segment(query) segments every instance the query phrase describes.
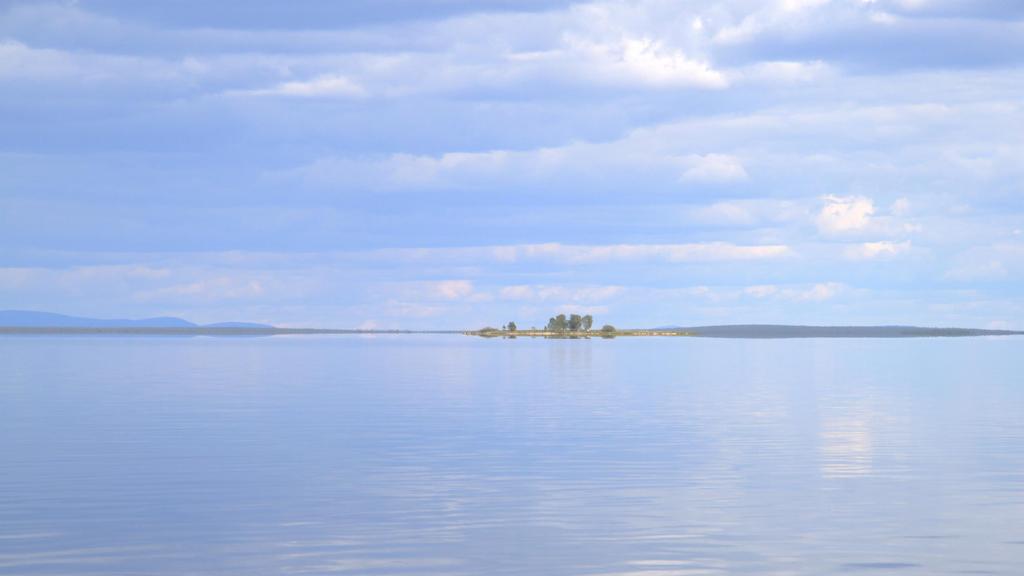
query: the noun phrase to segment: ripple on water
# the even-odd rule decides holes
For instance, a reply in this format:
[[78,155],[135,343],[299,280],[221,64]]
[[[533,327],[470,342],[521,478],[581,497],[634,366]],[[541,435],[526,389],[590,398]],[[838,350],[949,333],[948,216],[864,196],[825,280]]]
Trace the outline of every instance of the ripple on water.
[[0,516],[0,574],[148,575],[197,574],[666,575],[901,573],[1024,574],[1024,426],[1020,424],[1024,401],[1015,354],[982,341],[860,342],[614,341],[487,341],[441,336],[366,340],[339,338],[174,341],[41,339],[0,340]]

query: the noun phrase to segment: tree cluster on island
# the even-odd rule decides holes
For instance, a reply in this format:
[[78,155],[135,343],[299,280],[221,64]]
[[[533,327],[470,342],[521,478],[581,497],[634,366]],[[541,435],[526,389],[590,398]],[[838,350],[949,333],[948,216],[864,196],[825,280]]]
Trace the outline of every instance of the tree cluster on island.
[[[571,335],[592,333],[593,317],[589,315],[572,314],[568,315],[560,314],[550,318],[546,326],[542,329],[532,328],[526,332],[536,332],[555,333]],[[501,327],[500,332],[517,333],[519,330],[515,322],[511,321]],[[599,331],[603,334],[614,334],[616,331],[615,327],[606,323]],[[488,327],[479,332],[498,332],[498,330]]]
[[582,316],[578,314],[571,314],[567,318],[565,314],[561,314],[550,318],[545,329],[550,332],[589,332],[593,324],[593,318],[589,315]]

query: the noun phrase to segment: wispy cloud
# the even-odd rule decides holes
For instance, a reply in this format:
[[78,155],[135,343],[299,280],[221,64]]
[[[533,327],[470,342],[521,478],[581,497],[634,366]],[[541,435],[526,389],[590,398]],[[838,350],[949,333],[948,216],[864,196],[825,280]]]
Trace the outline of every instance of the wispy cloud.
[[692,165],[682,174],[682,179],[686,181],[707,182],[728,182],[746,180],[748,175],[740,160],[733,156],[721,154],[709,154],[701,156],[697,155],[685,159]]
[[228,95],[249,96],[274,96],[297,97],[341,97],[360,98],[368,95],[367,89],[344,75],[336,74],[324,74],[306,81],[291,81],[283,82],[269,88],[261,89],[228,91]]
[[621,295],[625,289],[621,286],[594,286],[572,287],[553,285],[514,285],[501,288],[499,292],[499,297],[506,300],[527,301],[548,301],[553,300],[577,302],[600,302]]
[[819,302],[829,300],[841,293],[846,288],[842,283],[832,282],[824,282],[805,287],[801,287],[770,285],[760,285],[750,286],[741,290],[743,295],[759,299],[768,298],[780,299],[798,302],[805,302],[810,301]]
[[862,243],[848,247],[845,252],[848,258],[856,260],[869,260],[879,258],[884,258],[896,256],[907,252],[911,250],[911,241],[907,240],[902,242],[884,241],[868,242]]
[[380,251],[376,253],[385,256],[413,260],[427,260],[436,259],[470,261],[488,260],[496,262],[507,262],[550,261],[574,264],[597,264],[607,262],[638,262],[643,261],[682,262],[704,262],[773,259],[783,258],[794,254],[791,248],[785,245],[738,245],[721,242],[684,244],[620,244],[598,245],[568,245],[557,243],[523,244],[459,248],[430,248]]

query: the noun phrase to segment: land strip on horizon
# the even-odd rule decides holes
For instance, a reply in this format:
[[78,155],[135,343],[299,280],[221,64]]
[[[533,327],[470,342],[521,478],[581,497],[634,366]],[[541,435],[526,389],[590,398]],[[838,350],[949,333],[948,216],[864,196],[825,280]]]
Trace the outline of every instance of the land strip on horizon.
[[686,337],[764,339],[819,338],[899,338],[1009,336],[1024,335],[1024,331],[953,328],[932,328],[908,326],[822,326],[758,325],[723,325],[684,328],[642,329],[623,329],[612,332],[592,331],[568,331],[562,332],[539,330],[505,331],[495,330],[380,330],[259,327],[212,327],[208,326],[182,327],[99,326],[95,327],[73,326],[0,326],[0,335],[69,335],[182,336],[264,336],[287,335],[390,335],[436,334],[465,335],[489,338],[536,338],[569,339],[631,337]]

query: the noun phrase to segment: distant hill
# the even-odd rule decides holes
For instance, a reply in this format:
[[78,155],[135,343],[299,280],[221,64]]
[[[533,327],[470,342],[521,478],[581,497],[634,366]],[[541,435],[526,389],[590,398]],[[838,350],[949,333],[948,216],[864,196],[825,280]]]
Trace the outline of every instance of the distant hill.
[[229,322],[213,324],[203,326],[180,318],[172,317],[158,317],[142,319],[102,319],[71,316],[47,312],[16,310],[2,310],[0,314],[0,327],[59,328],[197,328],[201,327],[224,328],[274,328],[270,325],[239,322]]
[[1024,335],[1022,331],[973,329],[967,328],[934,328],[910,326],[813,326],[752,324],[753,325],[725,325],[682,327],[665,327],[661,329],[682,330],[699,337],[736,338],[897,338],[920,337],[955,337]]
[[254,329],[267,329],[274,328],[274,326],[266,324],[246,322],[221,322],[217,323],[201,325],[205,328],[231,328]]

